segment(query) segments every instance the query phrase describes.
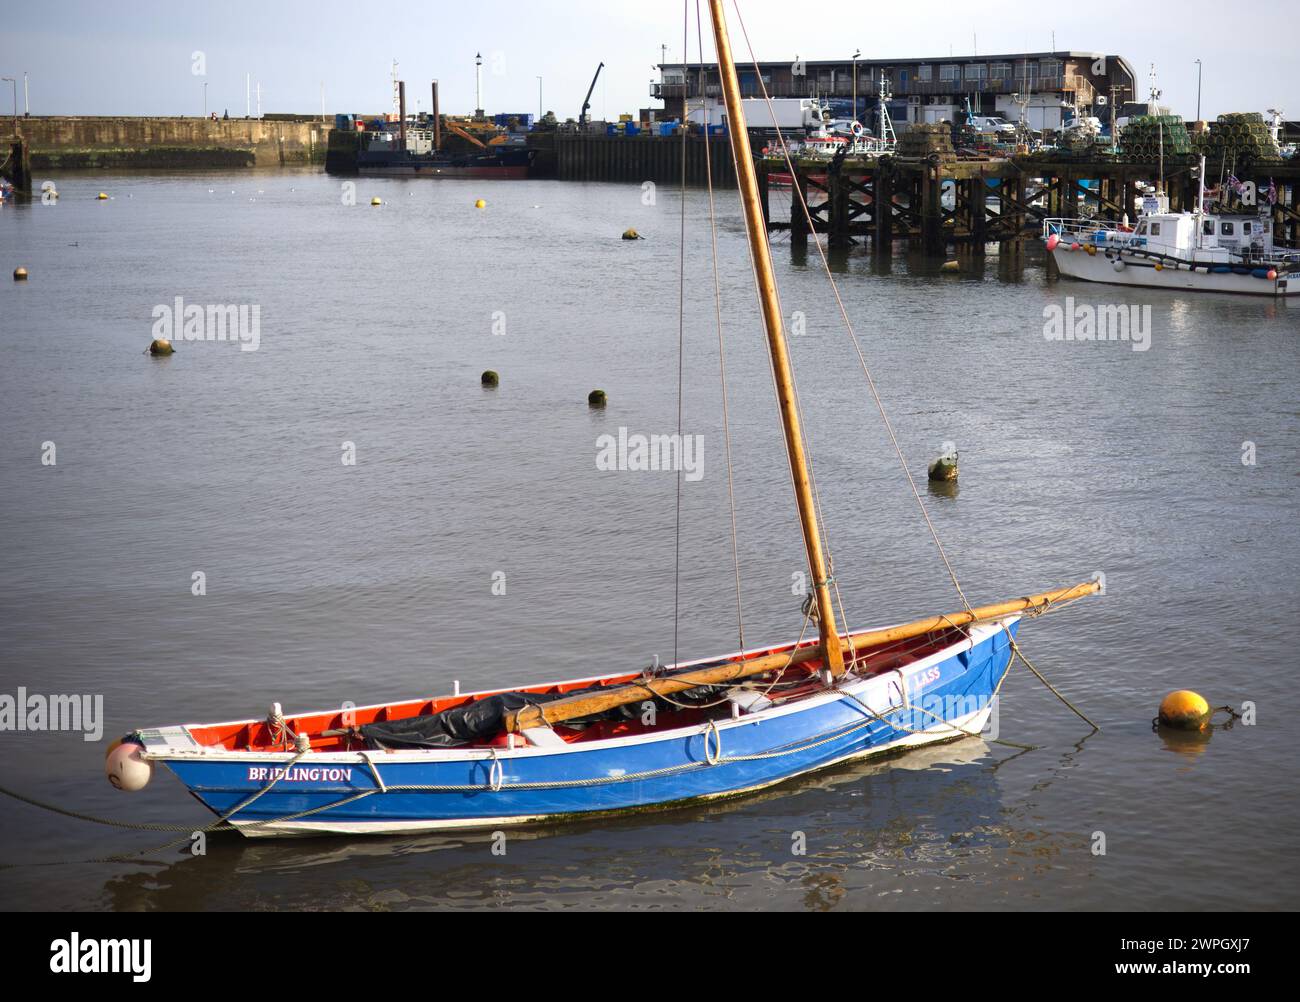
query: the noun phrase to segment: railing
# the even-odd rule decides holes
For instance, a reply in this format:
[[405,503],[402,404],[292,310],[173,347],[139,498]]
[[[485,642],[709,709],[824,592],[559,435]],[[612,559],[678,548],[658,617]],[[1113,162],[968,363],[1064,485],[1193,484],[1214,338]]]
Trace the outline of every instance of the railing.
[[[1080,74],[1056,74],[1033,77],[1020,75],[949,79],[920,80],[910,75],[904,82],[899,74],[894,75],[899,78],[889,84],[896,96],[936,96],[983,93],[1009,93],[1068,92],[1076,93],[1086,105],[1095,101],[1097,90],[1089,78]],[[834,86],[806,77],[797,78],[786,93],[786,88],[766,85],[771,97],[851,97],[854,92],[850,78],[837,74]],[[699,82],[694,79],[687,82],[652,83],[650,93],[654,99],[701,97]],[[860,98],[876,98],[879,80],[863,74],[858,81],[856,92]],[[756,82],[741,82],[743,96],[761,96],[761,90]],[[704,88],[704,96],[721,96],[719,84],[707,84]]]
[[1061,78],[1061,90],[1074,92],[1083,104],[1091,104],[1095,100],[1096,90],[1088,78],[1078,74],[1068,74]]
[[678,98],[692,96],[699,96],[692,92],[696,89],[691,87],[692,93],[688,93],[688,84],[684,82],[652,82],[650,91],[650,95],[653,99]]
[[1088,220],[1076,218],[1057,218],[1044,218],[1042,231],[1044,239],[1055,234],[1059,238],[1085,238],[1076,242],[1089,243],[1100,246],[1145,246],[1146,237],[1135,237],[1132,231],[1123,230],[1114,222]]
[[1197,260],[1193,263],[1189,258],[1149,248],[1147,236],[1123,229],[1113,222],[1060,218],[1045,218],[1042,231],[1045,240],[1054,235],[1062,242],[1079,243],[1081,249],[1090,245],[1097,248],[1125,250],[1147,259],[1177,263],[1181,266],[1209,269],[1221,265],[1246,266],[1284,265],[1300,265],[1300,252],[1281,248],[1266,250],[1259,248],[1211,248],[1229,254],[1230,260]]

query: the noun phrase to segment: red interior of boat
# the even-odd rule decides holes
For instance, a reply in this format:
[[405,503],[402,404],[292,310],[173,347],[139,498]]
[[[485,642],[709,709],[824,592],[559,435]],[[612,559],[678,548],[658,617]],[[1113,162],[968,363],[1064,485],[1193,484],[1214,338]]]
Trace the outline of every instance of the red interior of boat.
[[[471,695],[433,697],[349,710],[340,709],[285,717],[289,729],[296,734],[309,736],[313,752],[362,750],[356,738],[341,732],[367,724],[434,714],[503,692],[560,694],[592,687],[591,681],[500,689]],[[676,708],[657,714],[652,727],[642,724],[641,719],[598,721],[580,726],[557,725],[554,732],[568,742],[592,741],[688,726],[727,716],[731,711],[728,705],[699,708]],[[949,630],[858,652],[853,669],[859,677],[898,669],[937,652],[960,638],[957,630]],[[200,745],[238,751],[274,751],[287,749],[267,720],[191,727],[189,731]],[[786,703],[824,691],[818,659],[788,667],[780,677],[780,687],[768,694],[775,702]],[[641,671],[607,677],[594,684],[611,689],[644,677]],[[788,645],[728,659],[737,662],[794,649]],[[506,747],[511,738],[503,731],[480,747]],[[750,683],[759,687],[776,679],[776,673],[750,677]],[[815,640],[799,646],[815,646]]]

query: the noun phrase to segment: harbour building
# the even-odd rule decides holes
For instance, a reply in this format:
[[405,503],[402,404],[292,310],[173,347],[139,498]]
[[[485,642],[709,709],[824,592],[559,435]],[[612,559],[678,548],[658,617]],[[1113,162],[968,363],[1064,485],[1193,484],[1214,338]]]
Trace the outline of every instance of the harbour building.
[[[1131,64],[1120,56],[1093,52],[1061,51],[996,55],[897,59],[790,60],[746,65],[738,73],[743,98],[762,98],[764,88],[772,98],[818,98],[830,107],[834,118],[852,118],[856,99],[857,118],[869,126],[883,84],[891,119],[900,130],[906,125],[956,120],[968,108],[976,116],[998,116],[1014,123],[1022,118],[1034,130],[1056,130],[1077,113],[1108,121],[1111,106],[1144,98]],[[715,123],[722,120],[720,81],[716,64],[705,64],[702,86],[699,63],[660,63],[660,80],[651,83],[651,98],[664,103],[656,118],[683,118],[686,103]]]

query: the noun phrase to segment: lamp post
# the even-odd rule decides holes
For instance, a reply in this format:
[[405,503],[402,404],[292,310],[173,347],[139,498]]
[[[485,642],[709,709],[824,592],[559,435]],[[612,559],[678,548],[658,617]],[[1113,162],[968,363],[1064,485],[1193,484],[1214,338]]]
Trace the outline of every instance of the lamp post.
[[486,116],[483,108],[482,87],[482,58],[481,53],[477,53],[475,58],[476,80],[476,105],[475,116],[476,120],[481,120]]
[[539,86],[539,108],[538,119],[539,123],[544,116],[543,103],[543,77],[539,75],[537,78]]
[[858,122],[857,91],[857,73],[856,64],[861,54],[860,49],[856,49],[852,59],[852,81],[853,111],[852,115],[854,122]]
[[208,119],[208,82],[205,81],[203,86],[204,88],[204,119]]
[[1202,60],[1198,58],[1195,61],[1198,71],[1197,106],[1196,119],[1199,123],[1201,119],[1201,104]]

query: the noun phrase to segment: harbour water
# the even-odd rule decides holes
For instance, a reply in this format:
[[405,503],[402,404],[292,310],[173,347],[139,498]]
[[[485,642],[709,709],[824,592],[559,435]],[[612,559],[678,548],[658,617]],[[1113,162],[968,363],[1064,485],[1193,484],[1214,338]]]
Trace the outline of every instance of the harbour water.
[[[530,182],[343,180],[308,169],[207,175],[63,175],[58,202],[0,209],[0,263],[29,268],[29,282],[0,284],[0,693],[102,695],[103,741],[65,732],[0,731],[0,784],[91,815],[198,828],[212,820],[163,770],[137,795],[114,792],[101,774],[106,741],[140,726],[264,716],[273,700],[291,711],[583,675],[735,650],[739,644],[705,192],[687,193],[684,432],[703,437],[703,477],[682,485],[680,604],[674,616],[676,481],[672,473],[598,470],[599,436],[676,432],[680,194],[664,186]],[[886,266],[861,249],[834,259],[837,280],[928,510],[972,602],[990,602],[1106,574],[1107,594],[1023,626],[1025,654],[1103,729],[1095,735],[1020,667],[1002,691],[999,735],[1032,750],[972,739],[885,762],[849,765],[727,803],[550,828],[458,837],[256,842],[213,836],[203,857],[174,849],[127,864],[85,862],[158,845],[174,836],[102,828],[5,799],[0,840],[0,906],[69,909],[837,908],[1279,909],[1300,905],[1294,741],[1296,594],[1300,312],[1279,302],[1069,284],[1049,278],[1035,246],[1018,265],[993,256],[955,276],[901,252]],[[774,252],[835,571],[853,629],[960,608],[882,427],[813,248],[803,257],[778,235]],[[778,642],[798,635],[802,555],[735,195],[719,195],[718,237],[746,644]],[[258,342],[183,340],[172,358],[148,358],[157,307],[183,303],[257,306]],[[1256,721],[1187,742],[1151,731],[1161,695],[1196,688],[1215,705],[1252,703]],[[1048,318],[1070,298],[1076,307],[1150,307],[1149,342],[1050,340]],[[927,491],[924,467],[950,441],[961,451],[957,492]],[[609,393],[605,411],[586,407],[593,388]],[[479,386],[485,369],[501,373],[499,389]]]

